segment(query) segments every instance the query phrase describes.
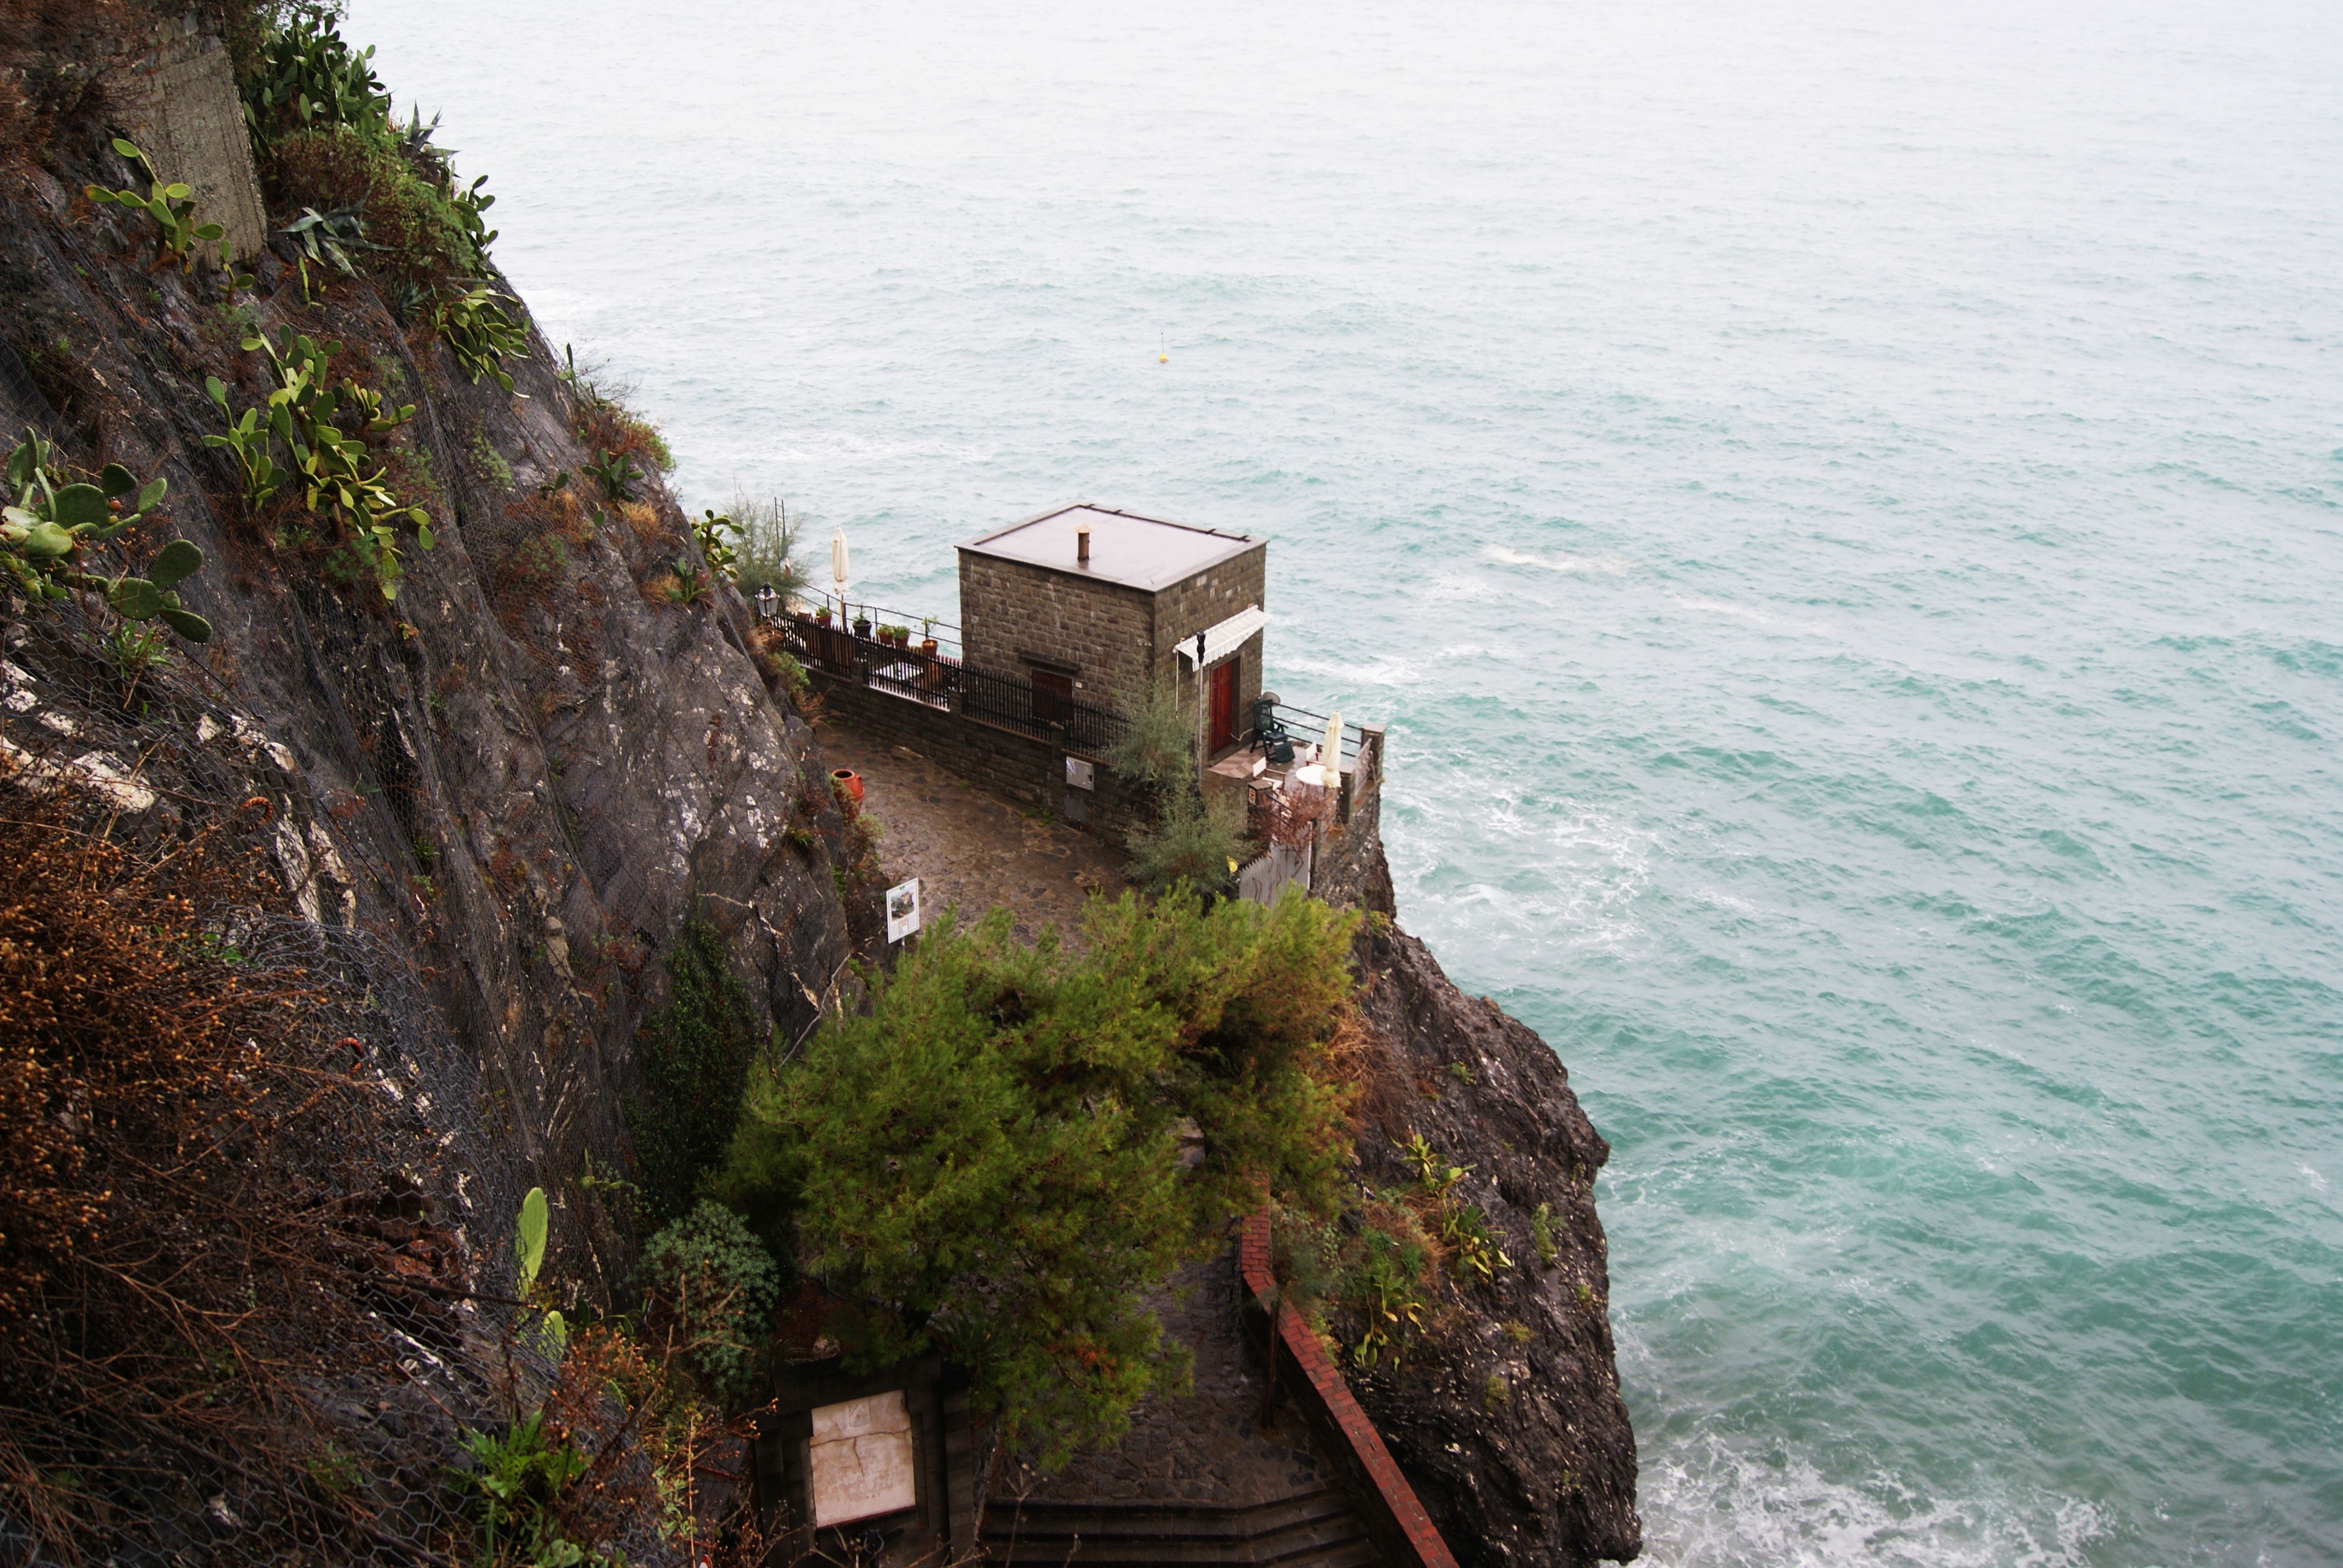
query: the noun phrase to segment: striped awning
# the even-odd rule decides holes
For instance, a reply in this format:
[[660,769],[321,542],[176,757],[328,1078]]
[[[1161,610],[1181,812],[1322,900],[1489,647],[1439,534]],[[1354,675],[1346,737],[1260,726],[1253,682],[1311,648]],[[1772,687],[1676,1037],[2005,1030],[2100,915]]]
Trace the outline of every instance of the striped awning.
[[1202,632],[1202,655],[1199,658],[1199,634],[1191,634],[1176,646],[1181,657],[1192,665],[1208,666],[1233,654],[1245,641],[1266,626],[1265,611],[1258,606],[1251,606]]

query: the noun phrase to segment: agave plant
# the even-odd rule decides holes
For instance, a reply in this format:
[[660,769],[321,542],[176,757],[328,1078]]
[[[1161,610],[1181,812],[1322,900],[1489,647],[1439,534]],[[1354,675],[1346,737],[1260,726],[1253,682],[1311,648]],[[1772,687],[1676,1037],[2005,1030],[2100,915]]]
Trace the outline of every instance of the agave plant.
[[205,559],[199,548],[183,538],[164,547],[145,578],[123,573],[109,577],[88,570],[91,548],[112,540],[149,514],[167,492],[167,481],[158,477],[141,487],[127,468],[109,463],[95,483],[72,482],[50,462],[53,447],[29,429],[6,460],[9,502],[0,513],[0,560],[30,602],[60,600],[72,589],[101,591],[116,612],[130,621],[159,620],[189,641],[205,642],[212,631],[207,620],[182,608],[173,587],[199,568]]
[[331,266],[346,276],[357,276],[355,252],[388,249],[364,238],[363,206],[347,206],[322,214],[311,207],[304,207],[302,216],[276,232],[293,239],[308,261]]

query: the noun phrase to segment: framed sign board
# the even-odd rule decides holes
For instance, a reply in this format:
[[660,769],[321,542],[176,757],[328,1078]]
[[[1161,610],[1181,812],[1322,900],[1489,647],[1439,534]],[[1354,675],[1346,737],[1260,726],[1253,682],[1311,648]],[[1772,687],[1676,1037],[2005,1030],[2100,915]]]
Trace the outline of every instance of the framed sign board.
[[831,1526],[915,1507],[915,1452],[912,1426],[902,1391],[892,1391],[814,1410],[809,1454],[811,1506],[817,1526]]
[[914,878],[888,890],[885,898],[887,940],[890,943],[900,940],[921,929],[921,918],[919,879]]

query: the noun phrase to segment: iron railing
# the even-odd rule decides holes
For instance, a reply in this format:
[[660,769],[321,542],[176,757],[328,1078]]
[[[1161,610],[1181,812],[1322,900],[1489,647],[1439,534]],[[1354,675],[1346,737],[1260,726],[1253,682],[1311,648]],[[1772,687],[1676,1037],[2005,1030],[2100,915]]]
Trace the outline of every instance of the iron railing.
[[1128,727],[1121,716],[1016,675],[970,665],[960,659],[857,635],[850,628],[823,627],[808,615],[792,615],[781,623],[790,650],[809,666],[941,710],[955,712],[1082,754],[1098,756],[1111,747]]
[[[1317,713],[1279,701],[1273,706],[1274,716],[1294,743],[1316,745],[1322,743],[1329,715]],[[1364,729],[1359,725],[1346,721],[1342,727],[1340,739],[1343,759],[1354,761],[1365,746]]]
[[859,617],[879,625],[903,625],[910,628],[914,647],[925,637],[933,637],[939,643],[939,650],[955,658],[960,658],[962,646],[958,625],[940,618],[850,599],[841,604],[833,594],[807,590],[801,596],[808,601],[804,608],[807,612],[819,608],[831,608],[835,626],[850,630],[851,622]]

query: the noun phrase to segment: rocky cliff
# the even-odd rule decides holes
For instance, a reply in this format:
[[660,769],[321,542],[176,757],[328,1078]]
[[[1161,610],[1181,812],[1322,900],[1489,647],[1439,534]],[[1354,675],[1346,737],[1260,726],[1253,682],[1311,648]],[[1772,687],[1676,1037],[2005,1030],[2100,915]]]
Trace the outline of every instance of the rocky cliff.
[[[73,605],[9,614],[9,711],[0,717],[17,766],[138,780],[121,799],[131,830],[164,835],[211,816],[266,814],[279,870],[304,909],[410,958],[424,994],[466,1045],[475,1077],[446,1087],[497,1130],[560,1210],[588,1202],[577,1177],[622,1169],[638,1025],[666,983],[659,960],[696,910],[718,925],[760,1011],[794,1038],[850,979],[843,825],[807,725],[770,697],[746,648],[741,607],[727,588],[677,603],[665,586],[700,559],[689,526],[649,460],[624,499],[600,494],[581,477],[615,416],[560,380],[541,339],[506,365],[514,388],[463,376],[441,337],[397,320],[375,287],[320,270],[305,280],[278,247],[252,263],[253,286],[228,297],[216,273],[142,266],[131,222],[87,201],[82,184],[121,179],[96,145],[45,170],[19,164],[0,173],[0,423],[45,431],[75,468],[115,463],[170,485],[159,516],[126,543],[137,561],[176,535],[200,546],[207,563],[178,590],[216,635],[132,683],[104,657],[104,631]],[[205,385],[216,377],[240,406],[266,399],[263,357],[240,342],[286,328],[339,347],[332,368],[417,413],[377,448],[408,500],[427,508],[436,548],[409,548],[393,602],[286,538],[301,519],[285,502],[256,514],[229,454],[204,443],[225,424]],[[609,1225],[556,1226],[578,1252],[559,1267],[588,1286],[615,1283]]]

